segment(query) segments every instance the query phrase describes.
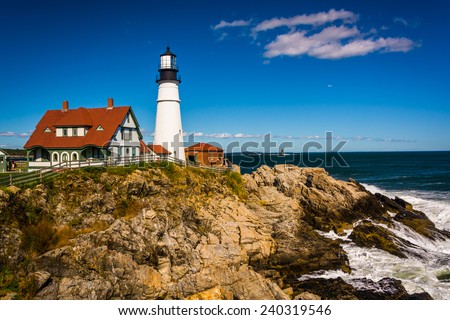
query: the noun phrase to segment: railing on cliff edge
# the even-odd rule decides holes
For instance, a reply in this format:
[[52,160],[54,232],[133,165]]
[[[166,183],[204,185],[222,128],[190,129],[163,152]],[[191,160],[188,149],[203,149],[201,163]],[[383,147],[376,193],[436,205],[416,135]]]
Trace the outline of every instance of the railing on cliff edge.
[[164,157],[140,156],[138,157],[129,157],[111,158],[107,160],[77,161],[65,161],[49,167],[39,169],[25,173],[9,173],[0,175],[0,186],[13,186],[44,182],[46,180],[54,177],[66,170],[90,167],[115,167],[131,165],[133,164],[167,162],[174,163],[180,166],[185,166],[199,168],[221,173],[231,170],[231,167],[211,167],[180,160],[171,156]]

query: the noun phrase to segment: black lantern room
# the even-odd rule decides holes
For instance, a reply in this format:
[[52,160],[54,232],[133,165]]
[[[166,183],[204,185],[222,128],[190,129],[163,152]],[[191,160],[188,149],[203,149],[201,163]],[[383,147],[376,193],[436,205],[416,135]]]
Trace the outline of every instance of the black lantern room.
[[170,47],[167,47],[167,49],[164,53],[160,55],[159,76],[156,81],[173,80],[180,82],[181,82],[180,78],[177,74],[178,70],[178,67],[176,63],[176,55],[170,51]]

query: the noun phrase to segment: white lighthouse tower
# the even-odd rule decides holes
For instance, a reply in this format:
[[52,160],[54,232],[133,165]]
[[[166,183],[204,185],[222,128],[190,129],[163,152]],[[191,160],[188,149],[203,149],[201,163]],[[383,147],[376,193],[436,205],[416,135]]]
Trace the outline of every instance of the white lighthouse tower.
[[176,55],[170,51],[168,46],[166,52],[160,55],[159,74],[156,81],[158,84],[158,91],[157,106],[156,121],[154,139],[154,144],[161,145],[171,152],[171,156],[180,160],[185,161],[185,157],[180,107],[180,102],[178,89],[178,85],[181,81],[178,75],[178,68],[176,64]]

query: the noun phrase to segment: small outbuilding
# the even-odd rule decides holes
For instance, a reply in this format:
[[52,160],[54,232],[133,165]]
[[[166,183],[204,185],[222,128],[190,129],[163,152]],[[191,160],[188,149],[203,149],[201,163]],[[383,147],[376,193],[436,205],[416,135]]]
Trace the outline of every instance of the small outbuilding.
[[171,154],[171,152],[169,151],[161,145],[155,144],[148,144],[147,146],[151,153],[154,157],[159,160],[164,159],[168,159],[168,158]]
[[185,150],[186,161],[192,163],[207,166],[223,166],[224,162],[224,150],[220,148],[210,144],[206,143],[198,143],[184,149]]

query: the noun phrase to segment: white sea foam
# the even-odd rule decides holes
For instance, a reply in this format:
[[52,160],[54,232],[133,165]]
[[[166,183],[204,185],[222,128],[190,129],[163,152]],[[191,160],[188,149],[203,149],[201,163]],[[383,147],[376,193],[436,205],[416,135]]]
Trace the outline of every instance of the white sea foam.
[[[417,293],[425,291],[431,294],[434,299],[450,299],[450,282],[442,282],[437,279],[436,275],[443,272],[450,272],[450,240],[442,241],[433,241],[422,236],[400,223],[395,222],[391,231],[399,237],[409,241],[417,247],[409,248],[408,258],[402,259],[376,248],[361,248],[350,242],[343,243],[342,247],[347,253],[352,271],[350,275],[344,273],[340,271],[329,271],[323,274],[310,275],[305,277],[319,276],[328,278],[341,277],[345,280],[356,285],[361,285],[353,280],[364,277],[376,281],[386,277],[399,278],[409,293]],[[364,186],[373,193],[378,192],[390,197],[399,197],[411,203],[415,209],[422,211],[435,223],[437,227],[450,230],[450,200],[443,198],[437,200],[435,195],[426,198],[427,194],[423,192],[407,192],[387,191],[371,185]],[[344,236],[339,236],[332,232],[322,234],[327,237],[334,239],[346,239],[350,231]]]
[[393,198],[396,196],[412,204],[415,209],[424,212],[435,224],[437,228],[450,230],[450,193],[446,192],[428,191],[418,191],[414,190],[406,191],[387,191],[372,185],[363,184],[366,189],[373,193],[380,193]]

